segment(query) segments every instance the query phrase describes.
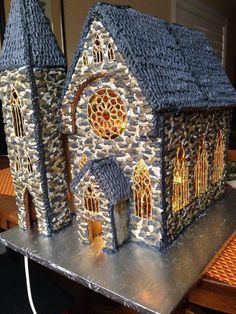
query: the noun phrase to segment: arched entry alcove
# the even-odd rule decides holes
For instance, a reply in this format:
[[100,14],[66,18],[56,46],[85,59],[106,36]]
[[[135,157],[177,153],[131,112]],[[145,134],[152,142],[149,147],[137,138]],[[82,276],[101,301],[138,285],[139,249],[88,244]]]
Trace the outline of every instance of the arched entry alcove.
[[26,213],[26,221],[27,229],[32,229],[36,230],[38,229],[37,218],[34,201],[32,196],[28,190],[27,187],[24,192],[24,205]]

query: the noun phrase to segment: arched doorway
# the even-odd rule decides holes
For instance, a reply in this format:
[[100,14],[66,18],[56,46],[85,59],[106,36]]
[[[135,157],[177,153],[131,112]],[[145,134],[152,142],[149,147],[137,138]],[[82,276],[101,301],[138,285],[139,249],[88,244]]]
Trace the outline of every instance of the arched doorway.
[[24,203],[26,214],[26,221],[27,229],[32,229],[36,230],[38,229],[37,218],[35,207],[35,206],[32,195],[29,193],[28,189],[25,189],[24,196]]

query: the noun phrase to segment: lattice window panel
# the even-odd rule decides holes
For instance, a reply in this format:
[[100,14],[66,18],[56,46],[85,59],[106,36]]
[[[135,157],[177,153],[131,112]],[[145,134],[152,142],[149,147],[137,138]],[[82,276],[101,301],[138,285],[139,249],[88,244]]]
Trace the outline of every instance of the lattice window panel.
[[15,161],[15,169],[18,173],[21,169],[21,164],[19,156],[17,154]]
[[95,64],[103,62],[103,54],[101,42],[100,38],[97,34],[93,45],[93,60]]
[[24,121],[22,113],[22,105],[18,94],[16,90],[13,88],[11,92],[11,101],[10,99],[11,107],[12,117],[15,135],[15,136],[20,137],[21,137],[25,136],[24,127]]
[[99,202],[94,190],[92,186],[90,185],[89,185],[85,187],[84,192],[84,203],[85,209],[89,211],[89,212],[98,213],[99,211]]
[[216,140],[216,144],[214,154],[213,168],[212,181],[213,184],[218,183],[223,177],[225,165],[224,159],[225,145],[223,135],[221,130],[219,130],[217,136]]
[[89,100],[88,111],[88,116],[89,122],[94,132],[100,137],[107,140],[116,138],[123,133],[127,122],[127,111],[126,106],[119,94],[115,91],[111,89],[100,89],[91,96]]
[[204,138],[201,138],[197,154],[197,158],[196,163],[194,169],[194,180],[195,192],[195,196],[199,196],[203,193],[207,191],[208,185],[208,170],[209,166],[208,159],[208,155],[205,140]]
[[173,212],[176,212],[182,209],[188,205],[190,197],[189,196],[189,170],[187,164],[185,152],[183,145],[179,145],[177,149],[177,151],[176,158],[174,163],[173,178],[172,199],[172,208]]
[[134,200],[134,204],[135,214],[140,217],[142,218],[151,219],[152,217],[152,192],[151,181],[149,171],[144,161],[140,160],[137,164],[134,170],[133,176],[133,180],[134,186],[133,185]]

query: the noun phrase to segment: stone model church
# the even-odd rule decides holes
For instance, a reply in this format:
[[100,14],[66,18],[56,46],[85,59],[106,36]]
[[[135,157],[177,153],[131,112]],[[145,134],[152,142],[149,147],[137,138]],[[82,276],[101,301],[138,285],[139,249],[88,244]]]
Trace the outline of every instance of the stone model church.
[[[95,5],[88,14],[72,64],[64,83],[65,61],[44,18],[36,0],[13,1],[3,50],[0,61],[1,77],[0,92],[3,96],[6,127],[12,171],[16,188],[21,228],[27,227],[27,207],[25,201],[25,193],[32,195],[39,231],[56,230],[69,222],[69,211],[66,204],[63,152],[61,147],[59,127],[59,106],[61,106],[61,132],[67,135],[70,155],[69,160],[72,178],[71,187],[73,191],[80,239],[86,245],[100,238],[104,252],[113,252],[128,239],[157,248],[165,247],[188,225],[224,193],[225,164],[231,112],[231,108],[236,102],[236,94],[204,34],[146,15],[126,6],[115,6],[103,3]],[[41,17],[36,24],[36,13]],[[60,99],[62,84],[64,90]]]

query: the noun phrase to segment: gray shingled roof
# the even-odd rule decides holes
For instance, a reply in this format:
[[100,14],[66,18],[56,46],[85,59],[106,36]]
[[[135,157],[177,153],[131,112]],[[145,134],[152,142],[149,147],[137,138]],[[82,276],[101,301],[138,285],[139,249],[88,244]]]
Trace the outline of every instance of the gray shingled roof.
[[12,0],[11,6],[11,10],[8,22],[6,28],[3,46],[0,58],[0,70],[19,68],[23,66],[44,67],[66,67],[66,61],[53,33],[48,19],[44,14],[38,0]]
[[76,193],[79,187],[79,184],[82,178],[88,173],[94,176],[100,187],[110,203],[110,205],[114,205],[121,200],[130,199],[130,184],[128,180],[123,173],[121,169],[113,157],[109,157],[104,159],[98,159],[90,161],[82,168],[80,172],[76,174],[72,184],[72,191]]
[[86,19],[77,50],[76,50],[70,71],[68,73],[64,89],[65,92],[71,80],[75,66],[81,54],[86,37],[89,31],[89,27],[94,20],[99,20],[110,33],[123,56],[130,70],[137,79],[144,95],[149,103],[156,111],[167,110],[178,110],[186,108],[192,108],[226,106],[231,105],[236,103],[236,93],[229,81],[219,61],[218,61],[208,43],[206,36],[201,33],[171,24],[154,17],[147,15],[125,6],[116,6],[103,3],[99,3],[90,10]]

